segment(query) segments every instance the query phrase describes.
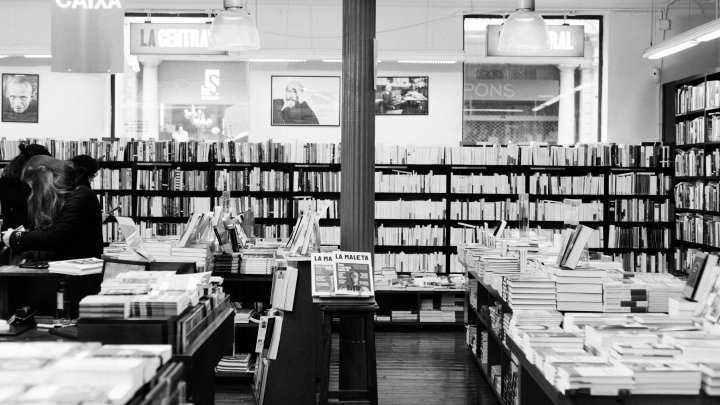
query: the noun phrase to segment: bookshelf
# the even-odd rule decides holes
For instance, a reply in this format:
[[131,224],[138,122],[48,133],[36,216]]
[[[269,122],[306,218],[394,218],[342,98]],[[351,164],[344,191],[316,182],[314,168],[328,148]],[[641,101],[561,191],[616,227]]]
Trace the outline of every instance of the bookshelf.
[[663,140],[674,143],[675,175],[674,193],[676,204],[674,216],[675,228],[675,268],[686,272],[696,252],[720,252],[720,207],[718,203],[718,177],[720,170],[720,67],[710,71],[688,77],[663,85]]

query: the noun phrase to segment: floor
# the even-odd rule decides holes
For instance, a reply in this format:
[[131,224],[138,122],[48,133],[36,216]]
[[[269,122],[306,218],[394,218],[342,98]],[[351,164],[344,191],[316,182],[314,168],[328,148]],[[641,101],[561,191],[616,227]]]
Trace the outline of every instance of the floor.
[[[392,331],[377,331],[376,336],[376,349],[379,401],[382,404],[400,405],[405,404],[442,405],[469,404],[497,405],[497,401],[487,385],[464,342],[464,330],[438,331],[411,330],[406,332]],[[216,381],[216,405],[235,405],[254,404],[249,380],[242,383],[225,379]],[[331,387],[337,383],[337,371],[331,372]],[[334,341],[333,348],[338,347]]]

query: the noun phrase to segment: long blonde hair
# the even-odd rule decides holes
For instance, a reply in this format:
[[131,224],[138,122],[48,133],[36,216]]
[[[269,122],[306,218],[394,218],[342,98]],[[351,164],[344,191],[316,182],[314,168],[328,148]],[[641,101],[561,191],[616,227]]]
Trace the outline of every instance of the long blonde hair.
[[48,228],[54,224],[64,204],[66,195],[72,191],[74,184],[75,167],[71,162],[58,160],[48,156],[37,155],[31,158],[26,164],[21,177],[31,188],[31,193],[28,199],[28,217],[33,222],[36,229]]

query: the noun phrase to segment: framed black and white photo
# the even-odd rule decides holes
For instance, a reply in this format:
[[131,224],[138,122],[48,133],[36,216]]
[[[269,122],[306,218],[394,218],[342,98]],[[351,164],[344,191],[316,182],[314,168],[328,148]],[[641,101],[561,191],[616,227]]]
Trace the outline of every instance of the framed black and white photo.
[[428,115],[428,76],[414,76],[412,77],[377,77],[376,81],[375,102],[375,111],[376,115]]
[[2,73],[2,122],[15,122],[38,123],[39,84],[39,75],[35,74],[12,74]]
[[271,76],[271,85],[272,113],[271,120],[273,126],[340,126],[340,76]]

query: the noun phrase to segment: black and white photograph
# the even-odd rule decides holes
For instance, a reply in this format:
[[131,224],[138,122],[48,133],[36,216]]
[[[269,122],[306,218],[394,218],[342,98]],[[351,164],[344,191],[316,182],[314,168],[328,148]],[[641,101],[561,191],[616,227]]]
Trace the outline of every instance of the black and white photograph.
[[2,74],[2,122],[17,122],[38,123],[39,82],[39,75],[35,74]]
[[376,115],[428,115],[428,76],[417,76],[415,77],[379,77],[376,79],[375,104],[375,111]]
[[271,76],[272,94],[272,126],[340,126],[340,76]]

